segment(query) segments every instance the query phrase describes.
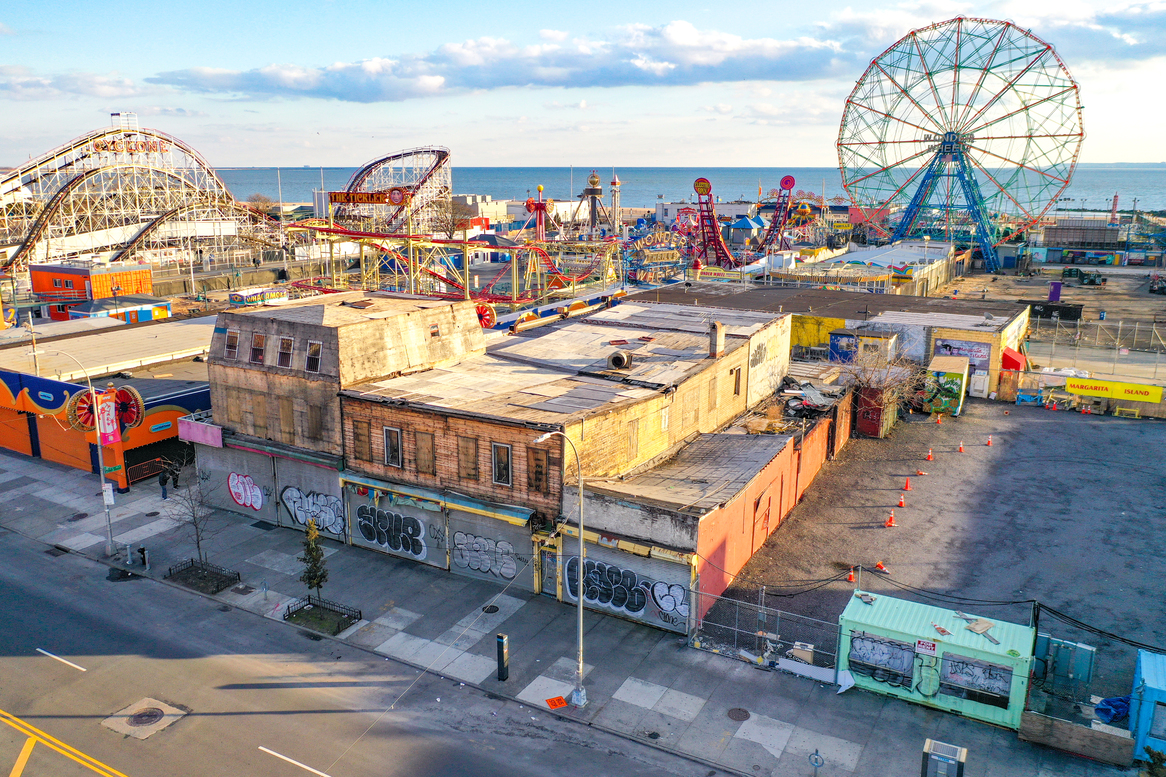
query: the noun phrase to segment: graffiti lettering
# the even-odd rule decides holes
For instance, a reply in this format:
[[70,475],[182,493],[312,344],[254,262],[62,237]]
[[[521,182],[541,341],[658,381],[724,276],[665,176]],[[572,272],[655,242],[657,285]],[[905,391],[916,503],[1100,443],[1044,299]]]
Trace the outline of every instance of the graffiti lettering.
[[360,505],[357,510],[358,527],[362,537],[368,542],[377,544],[397,552],[409,554],[420,560],[424,560],[427,554],[425,526],[417,518],[386,510],[370,505]]
[[263,505],[263,493],[250,476],[233,472],[229,474],[228,483],[229,491],[233,500],[240,506],[249,507],[259,512]]
[[[586,560],[584,566],[584,601],[631,615],[637,615],[643,612],[648,600],[648,589],[652,581],[646,580],[641,581],[633,571],[623,569],[601,562]],[[565,575],[568,591],[571,598],[578,600],[578,557],[571,557],[567,562]]]
[[652,584],[651,589],[652,600],[663,614],[675,614],[686,619],[689,612],[689,605],[687,599],[687,590],[679,584],[670,584],[659,581]]
[[495,575],[507,580],[513,579],[517,571],[517,562],[512,544],[506,541],[498,541],[485,537],[481,537],[459,531],[454,534],[455,542],[453,560],[457,566],[482,573]]
[[767,343],[761,342],[751,351],[749,363],[750,367],[756,367],[762,364],[766,360],[767,354]]
[[294,520],[305,527],[309,519],[314,521],[319,531],[340,535],[345,533],[343,504],[339,497],[317,492],[304,493],[294,486],[288,486],[281,494],[281,500]]

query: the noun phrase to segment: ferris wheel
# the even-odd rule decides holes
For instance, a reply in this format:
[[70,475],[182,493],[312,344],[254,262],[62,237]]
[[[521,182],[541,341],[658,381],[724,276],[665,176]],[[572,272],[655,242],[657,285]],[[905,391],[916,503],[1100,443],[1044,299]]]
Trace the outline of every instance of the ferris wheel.
[[843,186],[865,218],[870,231],[889,241],[925,236],[979,247],[989,272],[1000,268],[995,248],[1005,235],[1021,231],[1037,222],[1069,184],[1084,136],[1078,86],[1050,44],[1007,21],[959,17],[911,32],[872,61],[847,100],[837,143]]

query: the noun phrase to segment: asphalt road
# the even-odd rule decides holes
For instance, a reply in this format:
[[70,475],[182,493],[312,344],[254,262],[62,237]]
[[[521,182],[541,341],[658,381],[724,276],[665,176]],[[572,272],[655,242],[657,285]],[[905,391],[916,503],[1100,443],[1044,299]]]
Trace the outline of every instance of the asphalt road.
[[[704,777],[713,773],[706,767],[536,711],[326,639],[312,639],[301,631],[148,579],[109,582],[106,567],[75,555],[49,556],[41,544],[0,529],[0,600],[8,605],[0,635],[0,708],[126,775],[237,775],[281,777],[313,774],[260,749],[265,748],[332,777],[358,776],[501,775],[624,775]],[[104,727],[102,720],[147,697],[187,711],[185,716],[142,741]],[[42,745],[36,746],[22,777],[93,774]],[[0,773],[10,770],[26,737],[0,724]],[[38,648],[77,666],[44,655]]]

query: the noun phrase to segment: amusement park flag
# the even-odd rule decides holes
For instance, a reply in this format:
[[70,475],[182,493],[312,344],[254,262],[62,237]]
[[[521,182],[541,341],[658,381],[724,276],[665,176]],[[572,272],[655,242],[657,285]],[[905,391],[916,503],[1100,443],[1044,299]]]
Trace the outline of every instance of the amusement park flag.
[[111,391],[97,394],[97,424],[100,445],[107,446],[120,442],[120,433],[117,415],[117,408],[115,396]]

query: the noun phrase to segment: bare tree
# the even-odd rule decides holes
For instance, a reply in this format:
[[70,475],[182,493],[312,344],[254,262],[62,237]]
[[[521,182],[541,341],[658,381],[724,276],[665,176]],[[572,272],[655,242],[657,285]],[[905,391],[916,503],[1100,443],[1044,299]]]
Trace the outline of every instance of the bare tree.
[[208,563],[207,543],[224,530],[228,524],[219,514],[218,508],[210,502],[217,488],[200,479],[197,472],[192,480],[184,486],[172,489],[164,511],[166,517],[174,521],[184,528],[187,539],[194,543],[198,562]]
[[451,200],[449,211],[443,210],[439,211],[436,221],[438,231],[446,235],[447,239],[454,239],[457,233],[466,233],[470,227],[470,222],[476,215],[475,209],[468,205]]
[[855,353],[854,360],[841,366],[840,382],[849,385],[863,392],[869,402],[884,408],[895,408],[904,401],[910,399],[923,384],[926,372],[921,366],[903,356],[891,356],[878,352],[864,352],[860,350]]
[[260,193],[254,193],[247,198],[247,204],[253,209],[263,213],[268,212],[275,202],[269,197]]

